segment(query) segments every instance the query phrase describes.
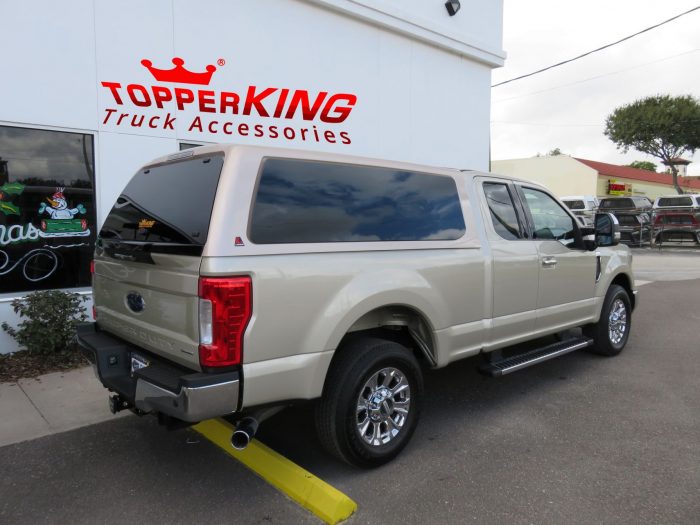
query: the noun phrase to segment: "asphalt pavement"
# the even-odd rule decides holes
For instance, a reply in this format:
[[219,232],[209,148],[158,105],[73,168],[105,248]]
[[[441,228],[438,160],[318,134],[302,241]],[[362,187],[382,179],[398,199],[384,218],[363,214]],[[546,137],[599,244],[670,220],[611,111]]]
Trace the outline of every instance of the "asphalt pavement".
[[[310,405],[289,409],[262,424],[258,439],[351,497],[359,507],[348,523],[390,524],[425,523],[697,523],[700,512],[700,410],[698,342],[700,279],[692,279],[700,268],[700,253],[635,251],[636,278],[642,281],[629,344],[620,356],[608,359],[579,351],[495,380],[476,374],[477,357],[426,374],[426,392],[421,421],[409,446],[395,461],[377,470],[364,471],[341,464],[323,452],[313,430],[313,413]],[[58,523],[320,523],[315,518],[192,430],[167,432],[155,424],[154,418],[129,416],[0,448],[0,524]]]

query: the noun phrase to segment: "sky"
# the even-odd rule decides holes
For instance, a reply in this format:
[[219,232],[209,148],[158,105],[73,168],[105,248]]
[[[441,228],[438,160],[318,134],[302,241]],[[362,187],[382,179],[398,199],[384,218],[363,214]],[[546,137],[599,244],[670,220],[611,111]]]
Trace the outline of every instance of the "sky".
[[[627,164],[635,160],[646,160],[656,163],[658,172],[663,168],[658,159],[633,150],[623,153],[603,134],[605,119],[615,108],[645,97],[660,94],[700,96],[700,9],[679,19],[610,48],[546,72],[492,89],[491,138],[493,160],[527,158],[559,148],[563,154],[615,164]],[[504,0],[503,47],[507,54],[505,66],[492,72],[492,85],[570,58],[617,40],[700,5],[700,0],[589,0],[583,3],[558,0]],[[688,166],[688,175],[700,175],[700,149],[693,155],[684,156],[694,162]]]

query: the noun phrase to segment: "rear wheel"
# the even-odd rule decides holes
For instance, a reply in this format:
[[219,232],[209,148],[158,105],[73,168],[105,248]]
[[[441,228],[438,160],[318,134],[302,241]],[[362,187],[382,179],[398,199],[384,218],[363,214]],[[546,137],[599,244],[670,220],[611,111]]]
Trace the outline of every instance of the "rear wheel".
[[376,467],[393,459],[407,444],[417,424],[419,416],[419,403],[422,397],[423,384],[420,366],[412,353],[400,344],[378,338],[367,338],[356,340],[341,348],[329,371],[323,393],[316,410],[316,425],[320,440],[328,451],[348,463],[363,467]]
[[597,323],[586,326],[583,331],[585,335],[594,339],[594,344],[590,351],[601,355],[612,356],[619,354],[627,343],[631,326],[631,305],[628,293],[624,288],[618,285],[611,285],[606,294],[600,318]]

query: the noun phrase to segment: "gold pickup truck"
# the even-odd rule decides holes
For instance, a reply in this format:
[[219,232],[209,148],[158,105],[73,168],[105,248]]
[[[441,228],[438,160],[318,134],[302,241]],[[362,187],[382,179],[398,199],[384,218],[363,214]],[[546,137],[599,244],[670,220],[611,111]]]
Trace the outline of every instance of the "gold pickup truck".
[[[175,427],[222,415],[237,423],[231,445],[243,449],[255,433],[258,423],[283,406],[306,400],[315,401],[317,431],[324,446],[339,458],[359,466],[377,466],[395,457],[407,444],[417,424],[423,395],[422,371],[476,355],[483,373],[499,376],[584,347],[607,357],[619,353],[628,341],[636,295],[629,248],[620,245],[616,220],[609,214],[597,215],[595,228],[585,228],[551,193],[537,184],[490,174],[331,154],[245,146],[221,145],[196,148],[158,159],[139,170],[116,201],[101,230],[95,252],[93,283],[96,322],[79,328],[79,344],[93,358],[100,381],[111,391],[110,409],[156,414],[162,422]],[[518,344],[558,334],[536,350],[518,351]]]

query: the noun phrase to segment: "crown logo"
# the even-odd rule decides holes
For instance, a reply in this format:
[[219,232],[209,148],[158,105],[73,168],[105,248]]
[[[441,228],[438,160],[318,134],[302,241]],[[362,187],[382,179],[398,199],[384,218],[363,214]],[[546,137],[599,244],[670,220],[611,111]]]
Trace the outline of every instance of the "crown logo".
[[182,58],[174,57],[171,62],[176,66],[172,69],[168,70],[159,69],[152,66],[152,62],[147,59],[142,59],[141,64],[146,67],[156,80],[163,82],[208,85],[211,79],[212,74],[216,71],[216,67],[212,65],[207,65],[206,72],[197,73],[189,71],[183,67],[184,61]]

